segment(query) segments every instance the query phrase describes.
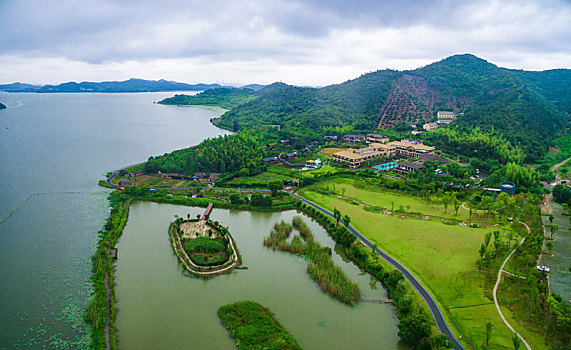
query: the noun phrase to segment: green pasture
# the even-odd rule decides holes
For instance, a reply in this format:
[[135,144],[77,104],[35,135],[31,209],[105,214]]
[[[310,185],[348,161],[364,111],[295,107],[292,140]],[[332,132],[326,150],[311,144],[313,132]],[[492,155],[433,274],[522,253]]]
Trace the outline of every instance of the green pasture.
[[[330,195],[325,195],[310,189],[303,189],[300,195],[332,211],[335,207],[344,215],[350,215],[352,225],[374,243],[409,269],[434,297],[445,314],[454,333],[463,335],[461,340],[465,346],[481,349],[484,339],[486,322],[492,322],[494,327],[490,348],[501,349],[513,348],[511,341],[511,331],[506,327],[496,311],[492,300],[486,297],[491,291],[484,291],[484,277],[476,270],[479,257],[478,249],[483,241],[486,232],[499,228],[502,232],[502,239],[506,239],[505,230],[497,227],[491,228],[471,228],[454,224],[444,224],[440,218],[424,219],[410,218],[405,214],[393,213],[389,215],[365,210],[364,206]],[[397,194],[374,190],[356,188],[347,180],[337,180],[333,183],[329,183],[330,189],[334,184],[336,193],[345,189],[345,196],[352,197],[363,203],[386,207],[391,201],[395,201],[395,208],[399,205],[410,205],[412,211],[430,215],[450,217],[443,212],[442,206],[436,206],[410,196],[401,196]],[[528,334],[537,348],[541,348],[542,341],[534,334]],[[511,319],[509,311],[504,315]]]

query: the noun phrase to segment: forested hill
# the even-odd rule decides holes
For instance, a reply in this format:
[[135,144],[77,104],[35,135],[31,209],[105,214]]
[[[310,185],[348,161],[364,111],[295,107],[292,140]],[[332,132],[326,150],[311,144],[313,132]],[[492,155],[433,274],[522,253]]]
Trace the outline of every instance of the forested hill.
[[245,88],[213,88],[196,95],[190,95],[178,94],[172,97],[164,99],[158,102],[159,104],[172,105],[195,105],[218,106],[228,109],[230,109],[255,99],[258,95],[253,89]]
[[472,55],[465,54],[453,56],[418,69],[409,71],[384,70],[365,74],[356,79],[318,89],[295,87],[277,82],[258,91],[258,97],[231,110],[217,122],[221,126],[236,130],[262,124],[279,125],[283,128],[311,129],[318,132],[332,126],[352,125],[356,130],[370,130],[388,128],[403,122],[431,121],[439,109],[465,113],[456,123],[460,129],[479,128],[502,136],[525,149],[530,160],[538,159],[544,154],[552,138],[566,128],[571,102],[571,98],[567,92],[571,90],[571,70],[556,70],[541,72],[531,72],[503,69]]
[[103,92],[107,93],[120,92],[146,92],[169,91],[201,91],[221,86],[218,84],[193,84],[180,83],[172,81],[168,81],[163,79],[158,80],[130,79],[125,81],[89,82],[80,82],[82,83],[70,82],[64,83],[57,85],[49,85],[39,86],[17,83],[4,85],[0,85],[0,90],[11,92],[27,92],[50,93],[73,92]]

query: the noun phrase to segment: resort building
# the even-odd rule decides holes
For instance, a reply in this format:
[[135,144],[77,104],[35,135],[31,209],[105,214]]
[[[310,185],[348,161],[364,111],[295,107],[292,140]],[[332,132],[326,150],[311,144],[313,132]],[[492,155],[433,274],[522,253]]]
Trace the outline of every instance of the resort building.
[[437,124],[449,124],[454,121],[457,117],[454,112],[448,111],[438,111],[437,114]]
[[390,140],[389,139],[387,136],[375,134],[367,134],[366,137],[366,142],[367,144],[376,143],[386,143]]
[[349,163],[350,168],[354,169],[360,166],[363,162],[379,157],[384,156],[388,156],[394,152],[394,147],[384,144],[376,143],[372,143],[366,148],[358,149],[354,149],[350,148],[333,154],[333,160],[338,162],[345,163]]
[[456,119],[456,116],[454,112],[448,111],[438,111],[437,114],[437,118],[438,120],[445,119],[452,120]]
[[425,167],[422,164],[405,161],[399,163],[398,166],[393,169],[393,171],[400,174],[407,175],[412,172],[413,172],[417,171]]
[[403,156],[409,158],[414,158],[424,154],[434,153],[435,148],[433,147],[422,144],[420,141],[404,139],[403,140],[390,142],[386,145],[394,148],[394,153],[399,156]]
[[353,144],[365,140],[365,136],[364,135],[352,134],[347,134],[343,136],[343,142]]

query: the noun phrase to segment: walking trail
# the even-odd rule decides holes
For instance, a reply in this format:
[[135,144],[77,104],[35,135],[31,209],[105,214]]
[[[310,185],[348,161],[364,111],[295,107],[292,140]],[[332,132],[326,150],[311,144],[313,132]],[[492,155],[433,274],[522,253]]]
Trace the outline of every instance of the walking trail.
[[[531,348],[524,338],[510,325],[504,316],[499,305],[497,297],[497,290],[499,286],[504,268],[506,264],[511,257],[517,249],[517,245],[503,262],[499,270],[497,280],[495,285],[493,289],[493,297],[496,308],[499,314],[503,321],[510,330],[517,335],[522,342],[528,350],[531,350]],[[528,225],[522,222],[523,225],[525,225],[529,236],[530,230]],[[519,244],[523,244],[527,236],[526,234]]]

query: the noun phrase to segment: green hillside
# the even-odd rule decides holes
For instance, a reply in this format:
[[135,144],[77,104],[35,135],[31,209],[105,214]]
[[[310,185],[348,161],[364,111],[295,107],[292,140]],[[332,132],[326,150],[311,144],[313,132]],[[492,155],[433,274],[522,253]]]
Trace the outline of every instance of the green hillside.
[[571,105],[571,98],[565,93],[571,86],[571,70],[561,70],[538,72],[517,71],[500,68],[482,59],[467,54],[454,56],[415,70],[402,72],[385,70],[365,74],[356,79],[319,89],[295,87],[278,82],[260,90],[257,98],[236,107],[224,115],[217,124],[228,129],[239,130],[262,124],[280,125],[282,129],[309,129],[319,133],[336,126],[352,126],[357,130],[370,130],[391,127],[403,122],[430,121],[438,110],[451,110],[464,113],[455,126],[464,132],[478,126],[483,131],[501,136],[525,150],[529,161],[537,160],[545,154],[551,140],[562,132],[567,124],[565,115]]

